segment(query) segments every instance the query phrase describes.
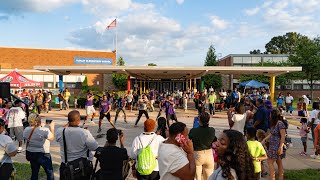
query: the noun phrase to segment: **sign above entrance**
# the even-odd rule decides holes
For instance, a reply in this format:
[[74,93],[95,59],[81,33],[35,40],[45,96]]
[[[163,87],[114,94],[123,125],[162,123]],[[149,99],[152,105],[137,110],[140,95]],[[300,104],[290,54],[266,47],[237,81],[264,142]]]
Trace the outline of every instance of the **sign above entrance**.
[[112,59],[110,58],[92,58],[78,57],[74,57],[74,64],[99,64],[108,65],[112,65]]

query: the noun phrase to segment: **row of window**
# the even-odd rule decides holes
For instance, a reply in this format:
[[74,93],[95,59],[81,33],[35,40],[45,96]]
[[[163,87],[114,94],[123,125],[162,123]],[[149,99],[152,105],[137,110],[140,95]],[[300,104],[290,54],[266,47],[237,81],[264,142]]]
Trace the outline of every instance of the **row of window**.
[[244,66],[252,64],[258,64],[262,62],[266,62],[270,61],[275,62],[281,62],[289,60],[287,59],[289,58],[285,56],[283,57],[233,57],[233,62],[234,66]]

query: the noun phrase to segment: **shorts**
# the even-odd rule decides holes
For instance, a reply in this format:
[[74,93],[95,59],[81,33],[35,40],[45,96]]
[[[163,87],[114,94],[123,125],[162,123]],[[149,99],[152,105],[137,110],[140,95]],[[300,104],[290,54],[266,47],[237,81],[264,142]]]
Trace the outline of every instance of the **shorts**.
[[173,120],[177,121],[177,119],[176,114],[168,114],[167,117],[168,122],[169,120]]
[[301,137],[301,141],[304,143],[307,142],[307,137]]
[[107,114],[105,114],[102,112],[100,112],[100,116],[99,119],[102,120],[105,116],[109,122],[111,118],[110,113],[109,111]]
[[86,114],[86,115],[90,115],[95,114],[95,110],[93,105],[89,106],[85,106]]
[[23,141],[24,137],[23,139],[23,133],[24,129],[23,126],[18,126],[20,127],[11,127],[10,130],[10,134],[11,138],[15,137],[18,141]]
[[64,101],[59,101],[59,105],[60,103],[62,106],[63,102]]
[[132,101],[127,103],[128,105],[132,105],[134,103]]

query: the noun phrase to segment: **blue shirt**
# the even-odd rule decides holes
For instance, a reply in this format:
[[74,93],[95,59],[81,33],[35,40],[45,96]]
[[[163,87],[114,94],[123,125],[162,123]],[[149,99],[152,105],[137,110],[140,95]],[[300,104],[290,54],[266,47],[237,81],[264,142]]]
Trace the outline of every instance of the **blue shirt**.
[[254,115],[254,119],[253,123],[257,122],[255,121],[260,121],[260,124],[256,126],[256,129],[261,129],[265,131],[266,133],[268,129],[268,120],[266,116],[267,115],[266,108],[265,110],[264,106],[260,106],[257,110],[257,111]]

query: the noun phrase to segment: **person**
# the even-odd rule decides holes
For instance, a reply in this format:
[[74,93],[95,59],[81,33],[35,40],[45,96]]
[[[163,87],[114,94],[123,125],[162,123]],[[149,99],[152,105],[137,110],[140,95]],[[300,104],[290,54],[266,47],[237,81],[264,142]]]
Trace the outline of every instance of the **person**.
[[78,99],[76,95],[74,98],[74,108],[77,109],[78,101]]
[[[266,142],[265,139],[267,137],[267,133],[264,131],[260,129],[258,130],[256,130],[256,135],[257,139],[263,146],[266,152],[267,152],[267,150],[269,146],[269,142]],[[268,175],[267,168],[268,170],[267,165],[267,160],[262,160],[261,163],[261,177],[264,177]]]
[[41,114],[42,107],[43,103],[43,95],[40,89],[36,95],[35,100],[35,102],[38,115],[39,114]]
[[2,120],[4,120],[5,124],[6,134],[7,132],[9,136],[10,132],[10,129],[8,127],[8,123],[7,114],[10,109],[12,106],[12,102],[10,101],[6,101],[4,104],[4,108],[2,108],[0,112],[0,116],[2,116]]
[[48,92],[48,96],[47,100],[48,106],[48,111],[51,111],[52,109],[52,92]]
[[186,180],[193,180],[195,176],[196,167],[195,163],[194,154],[194,150],[192,141],[187,139],[187,140],[180,143],[177,140],[177,136],[183,135],[184,137],[188,137],[188,130],[185,123],[178,122],[173,124],[169,128],[169,135],[168,139],[161,144],[158,151],[159,153],[158,158],[159,166],[159,170],[160,176],[162,180],[177,180],[181,179]]
[[233,107],[236,103],[240,102],[240,96],[238,91],[237,88],[235,88],[231,95],[231,99]]
[[208,96],[209,103],[209,107],[210,115],[215,115],[215,103],[217,99],[217,97],[214,91],[211,91],[209,97]]
[[[131,159],[137,160],[136,161],[135,165],[133,168],[134,171],[136,171],[136,175],[138,180],[159,180],[160,178],[159,174],[158,159],[157,161],[159,147],[161,143],[165,140],[161,135],[157,135],[154,131],[156,126],[156,121],[155,121],[151,119],[147,119],[144,123],[144,132],[139,135],[133,140],[131,153],[130,154]],[[155,159],[156,159],[156,166],[153,170],[151,174],[146,175],[142,175],[139,171],[139,162],[141,162],[142,161],[138,161],[139,153],[140,152],[142,148],[147,148],[145,147],[150,146],[151,149]],[[148,159],[144,159],[146,160],[141,160],[144,161],[148,161]]]
[[292,106],[294,98],[293,98],[289,92],[288,91],[286,98],[285,96],[286,108],[286,112],[287,114],[290,110],[290,115],[292,115],[293,107]]
[[86,97],[85,107],[86,113],[85,121],[84,119],[83,126],[84,126],[90,115],[92,115],[91,120],[91,124],[95,124],[93,120],[96,114],[93,102],[94,98],[93,92],[90,90],[89,89]]
[[169,121],[173,121],[173,120],[177,122],[178,122],[176,114],[174,107],[175,106],[174,104],[174,100],[170,98],[172,97],[170,96],[169,95],[164,103],[165,110],[167,122],[167,125],[169,128],[170,124],[173,124]]
[[306,156],[307,154],[306,155],[307,149],[307,141],[309,130],[309,128],[307,126],[307,118],[304,118],[304,117],[300,119],[301,126],[299,128],[297,125],[297,130],[298,128],[299,132],[303,146],[304,150],[301,152],[300,153],[301,156]]
[[[98,144],[92,135],[88,130],[79,127],[80,123],[80,114],[78,110],[73,110],[68,113],[68,123],[63,127],[58,128],[55,133],[56,140],[60,146],[60,156],[61,160],[60,171],[60,180],[67,180],[69,176],[66,176],[67,162],[72,162],[81,161],[87,171],[84,174],[80,179],[89,180],[91,174],[90,169],[92,170],[92,166],[90,167],[91,162],[93,158],[91,151],[95,151],[98,147]],[[67,137],[69,138],[64,138],[64,136]],[[64,145],[65,142],[66,148]]]
[[167,125],[166,126],[167,122],[166,119],[163,117],[159,117],[157,121],[158,123],[158,127],[156,132],[159,136],[160,134],[165,140],[168,136],[168,132]]
[[234,108],[229,108],[227,112],[230,129],[236,130],[242,133],[243,134],[246,122],[247,116],[244,107],[243,103],[237,103]]
[[188,103],[188,99],[189,99],[188,95],[186,91],[184,91],[183,98],[183,108],[185,113],[187,111]]
[[209,93],[213,92],[214,90],[212,86],[210,86],[209,91]]
[[[100,166],[100,169],[97,174],[97,180],[107,179],[118,180],[124,180],[122,172],[123,162],[129,159],[128,158],[127,150],[124,146],[124,133],[114,128],[112,128],[108,130],[106,135],[107,141],[104,147],[100,148],[97,149],[95,156],[99,162]],[[119,139],[121,147],[116,147],[116,143]]]
[[59,101],[59,105],[60,111],[63,110],[63,106],[64,102],[63,104],[64,100],[64,97],[63,92],[60,92],[58,96]]
[[[311,158],[316,159],[320,159],[320,124],[318,124],[314,129],[314,137],[315,137],[314,141],[314,145],[315,153],[312,155],[310,155]],[[318,118],[320,118],[320,112],[318,115]]]
[[27,104],[29,104],[29,94],[26,89],[23,89],[23,91],[20,95],[20,96],[22,100],[23,101]]
[[199,120],[200,126],[196,128],[192,128],[189,133],[189,139],[191,139],[193,143],[195,160],[196,166],[196,178],[197,180],[201,180],[202,179],[207,180],[209,176],[213,173],[214,167],[214,159],[212,153],[212,145],[213,143],[216,139],[215,133],[215,129],[213,127],[209,127],[209,125],[210,115],[206,112],[202,112],[199,117]]
[[32,173],[30,180],[39,180],[38,174],[41,166],[44,170],[47,176],[47,180],[53,180],[54,178],[53,170],[52,161],[50,153],[50,144],[49,140],[54,140],[54,126],[55,126],[54,122],[50,122],[49,128],[45,127],[42,127],[41,121],[41,117],[35,113],[31,113],[28,118],[28,121],[30,126],[25,129],[23,133],[23,136],[27,143],[26,148],[26,159],[30,162]]
[[[12,139],[16,139],[19,143],[18,151],[16,152],[21,153],[23,150],[22,146],[23,136],[23,130],[24,130],[22,121],[26,118],[26,114],[25,113],[22,109],[21,107],[12,107],[7,113],[6,118],[8,121],[8,127],[10,130],[10,135]],[[18,99],[16,102],[15,100],[15,104],[17,104],[19,103]]]
[[260,129],[264,130],[266,133],[268,130],[268,123],[266,115],[267,114],[264,106],[263,101],[262,99],[257,99],[256,102],[256,107],[258,108],[255,114],[254,115],[254,125],[253,125],[257,130]]
[[110,124],[114,127],[113,123],[111,121],[111,117],[110,113],[111,109],[111,104],[108,100],[106,95],[103,95],[103,97],[102,102],[101,100],[99,104],[100,108],[99,125],[99,127],[97,133],[100,133],[102,129],[101,128],[103,118],[106,117]]
[[131,92],[132,91],[128,91],[128,95],[126,96],[126,100],[128,104],[128,108],[130,111],[131,112],[132,112],[133,106],[133,102],[134,98]]
[[205,111],[206,99],[204,92],[201,92],[199,97],[198,100],[198,114],[202,114],[200,113]]
[[283,98],[281,91],[278,95],[277,100],[277,107],[284,105],[283,104],[284,96]]
[[71,94],[70,93],[68,88],[65,88],[64,98],[66,99],[64,99],[65,103],[66,109],[69,109],[69,102]]
[[15,144],[9,136],[5,135],[5,124],[4,120],[0,119],[0,179],[3,180],[7,180],[11,179],[10,177],[13,170],[12,160],[11,157],[14,157],[17,153],[16,145]]
[[256,129],[252,127],[251,127],[246,130],[246,134],[248,149],[253,159],[253,163],[254,167],[255,176],[257,180],[261,178],[261,171],[262,173],[261,163],[262,161],[267,159],[267,155],[265,150],[263,146],[260,142],[256,140]]
[[154,89],[151,89],[150,94],[149,92],[150,101],[150,105],[153,113],[154,109],[154,106],[153,105],[155,101],[155,94]]
[[118,104],[116,113],[114,123],[115,125],[118,118],[118,114],[119,116],[120,111],[122,111],[124,115],[124,122],[126,122],[127,124],[125,109],[127,102],[123,95],[118,99]]
[[275,179],[275,173],[274,162],[276,162],[278,167],[278,176],[279,180],[283,180],[284,170],[282,162],[282,159],[285,158],[285,145],[286,127],[284,123],[283,122],[283,118],[279,110],[275,109],[271,111],[270,120],[270,134],[266,137],[264,141],[267,139],[270,139],[270,143],[269,148],[267,153],[268,157],[268,163],[270,174],[270,179]]
[[249,152],[247,144],[244,137],[239,131],[233,130],[224,130],[220,135],[216,144],[216,149],[220,163],[220,165],[208,179],[209,180],[228,180],[232,179],[237,180],[251,180],[255,179],[254,173],[254,169],[253,160]]
[[319,120],[318,116],[319,112],[319,102],[313,102],[312,109],[313,107],[312,113],[311,111],[310,116],[308,122],[308,127],[310,127],[313,141],[314,144],[315,135],[314,137],[314,131],[315,127],[319,124]]
[[148,100],[147,96],[143,94],[139,100],[138,105],[139,103],[139,113],[134,127],[137,127],[137,125],[143,113],[145,115],[148,120],[149,118],[149,116],[147,111],[145,110],[147,110],[147,106]]

